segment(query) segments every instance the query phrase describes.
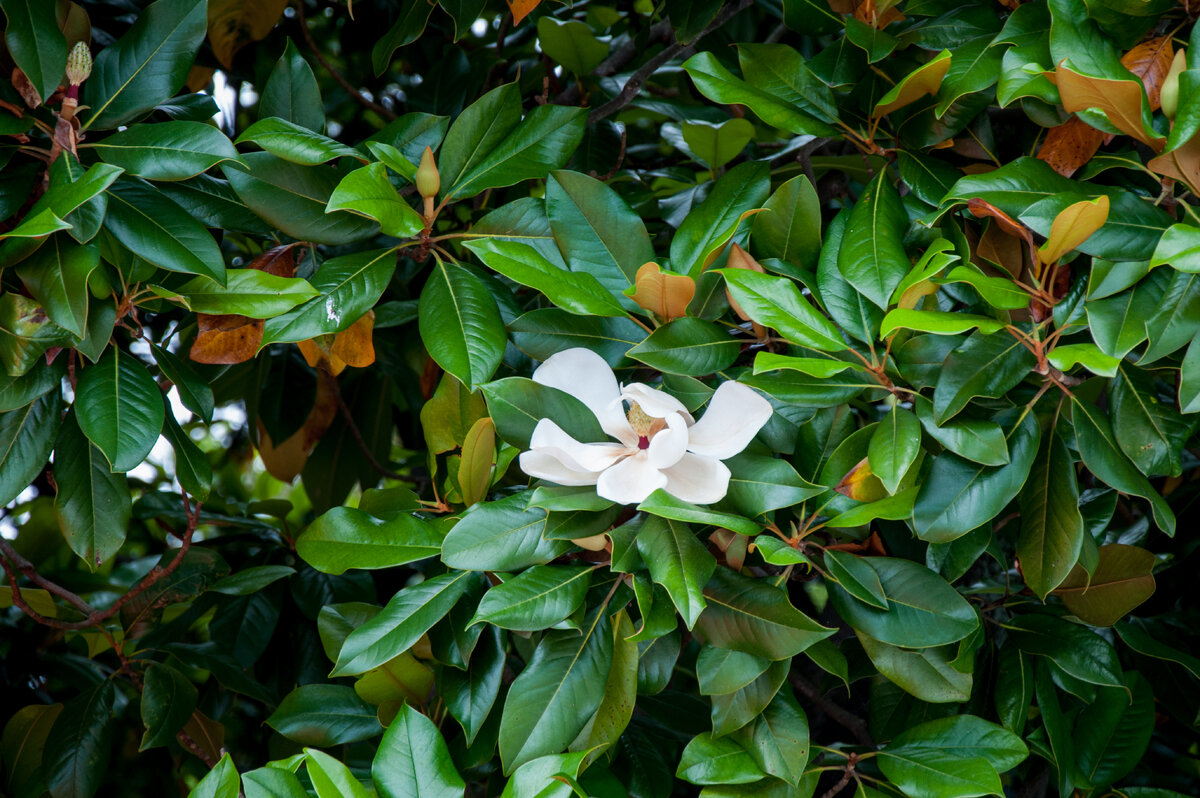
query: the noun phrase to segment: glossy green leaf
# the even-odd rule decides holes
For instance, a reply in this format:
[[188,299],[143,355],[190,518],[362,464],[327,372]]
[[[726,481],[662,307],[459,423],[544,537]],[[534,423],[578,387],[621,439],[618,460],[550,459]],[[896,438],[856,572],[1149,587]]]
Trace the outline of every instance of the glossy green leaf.
[[1079,495],[1073,462],[1065,444],[1057,434],[1046,434],[1043,439],[1025,485],[1021,490],[1019,501],[1021,512],[1021,529],[1016,551],[1027,584],[1042,600],[1065,579],[1078,559],[1084,533],[1084,524],[1078,505]]
[[519,494],[502,499],[473,506],[449,532],[442,543],[442,560],[448,567],[465,570],[492,571],[516,571],[530,566],[547,563],[571,547],[568,540],[544,540],[542,534],[546,526],[548,515],[546,511],[536,508],[526,508],[526,497]]
[[422,337],[429,349],[431,357],[444,369],[472,389],[489,380],[503,356],[506,334],[495,301],[482,281],[471,272],[460,265],[438,261],[420,294],[419,321]]
[[481,600],[471,623],[487,622],[500,627],[517,631],[536,631],[553,626],[573,613],[582,604],[590,583],[591,569],[544,565],[532,567],[507,581],[490,589]]
[[755,535],[760,531],[761,525],[755,521],[736,515],[689,503],[677,498],[663,490],[659,489],[655,491],[638,505],[637,509],[662,518],[691,523],[708,524],[724,527],[740,534]]
[[496,424],[499,436],[512,445],[522,449],[529,448],[530,438],[538,421],[543,418],[553,418],[560,427],[580,441],[591,442],[607,440],[595,416],[580,400],[564,392],[523,377],[509,377],[480,386],[487,401],[488,412]]
[[732,364],[740,352],[740,343],[729,335],[725,328],[696,318],[684,317],[670,322],[657,329],[636,346],[627,352],[627,356],[665,373],[693,376],[708,375],[722,370]]
[[467,242],[466,246],[489,268],[520,284],[540,291],[555,305],[573,314],[608,317],[625,315],[625,311],[615,297],[597,279],[587,272],[572,273],[548,261],[533,247],[519,241],[490,238],[476,241]]
[[742,269],[724,269],[719,271],[724,277],[730,293],[750,318],[762,325],[777,330],[784,338],[795,344],[829,352],[839,352],[847,347],[836,327],[804,298],[794,282],[786,278]]
[[388,179],[386,169],[383,164],[373,163],[347,174],[341,181],[330,197],[326,212],[345,210],[379,222],[382,233],[398,238],[407,238],[415,236],[424,228],[425,223],[420,214],[403,200]]
[[947,358],[936,385],[933,397],[933,409],[935,421],[942,423],[956,415],[974,397],[1000,397],[1024,379],[1036,364],[1036,357],[1017,339],[1009,335],[986,335],[981,331],[973,334]]
[[871,661],[881,674],[911,695],[927,703],[946,703],[965,702],[970,699],[973,682],[973,674],[960,672],[953,666],[954,646],[931,647],[912,650],[882,643],[860,632],[857,637]]
[[146,728],[138,751],[169,744],[191,716],[198,698],[198,691],[184,675],[174,668],[164,664],[152,664],[145,672],[141,708],[142,721]]
[[0,501],[6,504],[12,501],[32,483],[47,465],[60,425],[62,404],[58,391],[47,391],[29,404],[0,414]]
[[707,260],[734,236],[745,213],[760,207],[769,195],[768,171],[762,163],[748,162],[732,168],[716,182],[708,196],[690,212],[671,240],[670,257],[672,268],[677,272],[696,279],[707,264]]
[[0,5],[7,19],[5,41],[9,53],[13,60],[30,81],[43,103],[49,100],[62,81],[66,64],[68,48],[66,40],[59,28],[53,8],[50,4],[36,0],[4,0]]
[[544,16],[537,20],[537,30],[540,47],[549,58],[560,64],[570,72],[580,77],[592,71],[607,56],[609,49],[607,44],[598,40],[588,25],[577,20],[559,21],[550,16]]
[[833,630],[823,627],[792,606],[785,593],[762,580],[741,575],[722,567],[716,569],[703,591],[707,604],[695,627],[697,634],[713,645],[774,660],[786,659],[833,634]]
[[346,765],[326,753],[310,748],[304,748],[307,771],[318,798],[371,798],[370,793],[358,778],[357,779]]
[[893,292],[910,269],[910,262],[901,243],[908,226],[908,219],[896,191],[884,172],[879,177],[869,186],[852,210],[838,256],[837,267],[844,279],[881,309],[886,309]]
[[261,118],[275,117],[286,120],[318,133],[323,132],[325,127],[325,114],[319,86],[311,68],[292,41],[288,39],[283,53],[273,68],[264,86],[259,102],[259,113]]
[[103,453],[115,472],[129,471],[142,462],[153,447],[162,429],[164,414],[161,392],[144,365],[139,361],[115,348],[109,349],[97,364],[84,370],[78,382],[75,406],[80,429]]
[[225,278],[225,264],[217,244],[208,231],[181,208],[148,183],[131,181],[119,181],[108,190],[108,211],[104,225],[122,245],[141,258],[169,271],[203,275],[222,283]]
[[233,314],[254,318],[270,318],[281,315],[319,295],[318,291],[305,280],[298,278],[284,278],[258,269],[244,268],[227,270],[225,286],[207,277],[197,277],[171,289],[155,286],[151,289],[164,298],[178,302],[193,312],[218,315]]
[[1081,712],[1077,723],[1074,744],[1077,771],[1086,783],[1094,785],[1109,785],[1123,778],[1134,769],[1145,753],[1155,725],[1155,704],[1151,686],[1142,675],[1135,673],[1126,678],[1126,683],[1121,688],[1111,687],[1100,688],[1097,692],[1096,700]]
[[351,569],[376,569],[405,564],[440,554],[442,539],[432,525],[410,514],[400,514],[389,520],[381,520],[351,507],[336,507],[319,516],[296,540],[296,553],[317,570],[336,575]]
[[797,134],[828,135],[833,131],[827,124],[791,102],[759,87],[750,81],[741,79],[724,66],[712,52],[700,52],[688,59],[683,66],[701,94],[715,102],[745,105],[768,124]]
[[967,313],[917,310],[897,308],[889,312],[883,319],[880,329],[880,336],[887,337],[897,330],[903,329],[942,335],[957,335],[977,328],[982,334],[989,335],[1004,329],[1005,324],[992,318]]
[[1029,613],[1015,618],[1010,625],[1011,641],[1023,652],[1048,659],[1069,675],[1088,683],[1103,686],[1124,687],[1116,652],[1107,641],[1083,626],[1043,613]]
[[868,460],[872,471],[880,480],[891,494],[896,493],[898,487],[921,451],[921,426],[916,416],[897,406],[892,409],[880,422],[873,433],[868,450]]
[[240,157],[233,145],[219,129],[209,124],[186,121],[172,121],[163,123],[134,125],[96,142],[94,149],[106,163],[122,168],[129,174],[152,180],[182,180],[196,176],[224,161],[239,161]]
[[369,739],[378,735],[382,730],[374,708],[365,703],[349,686],[329,684],[309,684],[300,686],[288,693],[265,723],[289,739],[304,745],[327,747]]
[[117,697],[117,685],[111,680],[102,680],[67,703],[55,721],[52,733],[47,740],[43,758],[46,785],[52,795],[73,796],[89,796],[95,794],[105,779],[112,746],[113,719],[112,715]]
[[748,751],[730,736],[718,737],[707,731],[690,740],[683,752],[676,773],[676,777],[693,784],[743,784],[758,781],[767,775],[759,767]]
[[372,763],[372,778],[382,798],[449,798],[462,795],[465,784],[457,772],[444,739],[431,720],[410,706],[404,704],[387,730]]
[[830,549],[825,552],[825,564],[831,578],[857,599],[869,605],[885,611],[889,609],[889,601],[884,591],[878,575],[870,565],[857,555]]
[[364,161],[363,154],[354,149],[313,131],[302,125],[276,117],[261,118],[241,133],[234,143],[239,144],[251,142],[281,159],[306,166],[318,165],[340,157],[350,157]]
[[638,550],[649,569],[652,579],[666,589],[688,629],[692,629],[706,605],[702,590],[716,568],[716,561],[685,523],[652,517],[644,523],[636,538]]

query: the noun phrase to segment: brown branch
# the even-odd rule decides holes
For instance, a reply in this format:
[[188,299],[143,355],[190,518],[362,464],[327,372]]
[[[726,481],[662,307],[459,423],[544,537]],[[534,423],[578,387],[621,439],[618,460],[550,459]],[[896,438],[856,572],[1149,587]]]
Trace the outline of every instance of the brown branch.
[[316,44],[308,28],[304,8],[304,0],[298,0],[295,4],[297,11],[297,20],[303,36],[309,48],[322,66],[339,85],[354,99],[365,107],[383,116],[390,121],[398,118],[397,114],[367,98],[359,89],[355,87],[339,72],[332,65],[325,57]]
[[834,703],[823,695],[818,688],[793,671],[789,677],[792,685],[829,717],[840,725],[850,731],[859,744],[866,746],[874,747],[875,743],[865,720]]
[[849,783],[854,773],[857,757],[854,753],[850,753],[850,758],[846,764],[841,779],[823,794],[821,798],[835,798]]
[[632,74],[616,97],[595,109],[589,115],[588,122],[593,124],[606,118],[619,111],[634,100],[644,84],[662,65],[675,58],[685,58],[694,52],[696,44],[707,35],[722,26],[739,12],[753,4],[753,0],[741,0],[723,7],[719,14],[710,22],[692,42],[686,45],[675,42],[669,45],[649,60]]
[[[79,630],[100,624],[117,614],[125,604],[177,570],[190,547],[194,533],[199,523],[200,503],[191,505],[184,493],[184,503],[187,526],[182,535],[175,533],[181,540],[181,547],[173,560],[166,567],[154,566],[141,581],[107,608],[102,610],[96,609],[74,593],[38,574],[34,565],[13,548],[7,541],[0,541],[0,562],[7,577],[14,605],[36,622],[49,627],[64,630]],[[86,615],[82,621],[66,622],[43,616],[31,608],[22,595],[14,565],[27,579],[51,593],[65,599]]]

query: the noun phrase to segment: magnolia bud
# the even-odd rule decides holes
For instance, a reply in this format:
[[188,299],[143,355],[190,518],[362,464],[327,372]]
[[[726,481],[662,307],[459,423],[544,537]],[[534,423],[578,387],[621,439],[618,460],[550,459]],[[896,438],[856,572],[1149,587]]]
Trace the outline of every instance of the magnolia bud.
[[1178,107],[1180,74],[1186,67],[1186,50],[1181,49],[1176,52],[1170,68],[1163,82],[1160,95],[1161,108],[1168,119],[1174,120]]
[[68,56],[66,66],[66,75],[69,85],[76,86],[82,84],[90,75],[93,64],[93,59],[87,44],[83,40],[75,43]]
[[433,198],[440,189],[440,176],[431,148],[427,146],[422,155],[421,160],[416,172],[415,181],[418,191],[423,198]]

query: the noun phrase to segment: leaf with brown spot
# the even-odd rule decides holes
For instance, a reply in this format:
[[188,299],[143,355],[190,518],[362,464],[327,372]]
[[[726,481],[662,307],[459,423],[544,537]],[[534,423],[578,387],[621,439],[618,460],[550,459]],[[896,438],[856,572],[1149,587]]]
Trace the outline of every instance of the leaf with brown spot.
[[514,24],[518,24],[531,12],[538,6],[541,0],[506,0],[513,15]]
[[[744,269],[761,273],[765,273],[765,269],[741,247],[735,243],[731,246],[727,262],[727,268]],[[726,287],[726,297],[731,307],[743,321],[751,321],[750,317],[736,301],[730,291]]]
[[1153,159],[1146,165],[1149,169],[1160,175],[1181,181],[1194,193],[1200,192],[1200,137],[1193,137],[1190,141],[1175,149]]
[[324,435],[336,416],[338,409],[334,383],[335,378],[324,371],[318,371],[318,382],[314,405],[303,425],[288,438],[277,446],[271,440],[260,419],[257,426],[258,440],[256,446],[267,470],[271,475],[284,482],[290,482],[303,470],[309,455],[319,439]]
[[1042,264],[1054,263],[1073,250],[1101,228],[1107,220],[1110,204],[1108,196],[1102,195],[1092,200],[1085,200],[1074,203],[1063,210],[1056,216],[1047,240],[1038,250],[1038,258]]
[[189,358],[198,363],[232,365],[252,359],[257,351],[263,332],[263,321],[250,319],[239,315],[220,315],[196,314],[199,332],[189,351]]
[[41,105],[43,101],[37,89],[21,69],[15,66],[11,75],[11,82],[29,108],[34,109]]
[[220,63],[227,68],[232,68],[234,58],[237,52],[248,44],[261,40],[269,34],[287,6],[289,0],[208,0],[208,37],[214,53]]
[[1157,586],[1152,573],[1155,563],[1155,554],[1144,549],[1124,544],[1111,544],[1099,547],[1099,559],[1091,578],[1083,567],[1077,563],[1067,577],[1053,593],[1061,598],[1072,613],[1091,626],[1111,626],[1152,596]]
[[1114,80],[1083,75],[1060,63],[1054,73],[1064,109],[1070,113],[1093,108],[1102,111],[1112,124],[1123,132],[1159,151],[1165,143],[1165,138],[1147,130],[1143,123],[1142,110],[1145,93],[1140,83],[1128,80]]
[[1160,99],[1162,84],[1170,68],[1174,55],[1170,36],[1163,36],[1140,44],[1128,51],[1121,59],[1121,63],[1143,82],[1151,111],[1159,110],[1161,104]]
[[658,316],[666,322],[685,315],[687,306],[695,294],[695,282],[691,277],[662,272],[658,264],[654,262],[648,262],[639,268],[635,278],[635,290],[631,297],[636,304]]
[[1076,116],[1072,116],[1068,121],[1050,129],[1039,150],[1037,157],[1063,176],[1069,177],[1092,158],[1098,150],[1105,137],[1104,133],[1092,127]]

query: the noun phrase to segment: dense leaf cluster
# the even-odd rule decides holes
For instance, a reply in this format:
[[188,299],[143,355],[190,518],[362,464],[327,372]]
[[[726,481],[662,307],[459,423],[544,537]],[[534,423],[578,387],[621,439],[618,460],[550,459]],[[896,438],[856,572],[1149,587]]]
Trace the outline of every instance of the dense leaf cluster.
[[11,798],[118,796],[531,796],[964,798],[980,795],[1179,798],[1200,786],[1195,510],[1200,391],[1200,32],[1189,46],[1194,9],[1169,0],[642,0],[632,3],[472,0],[0,0],[6,26],[0,62],[0,667],[5,687],[0,793]]

